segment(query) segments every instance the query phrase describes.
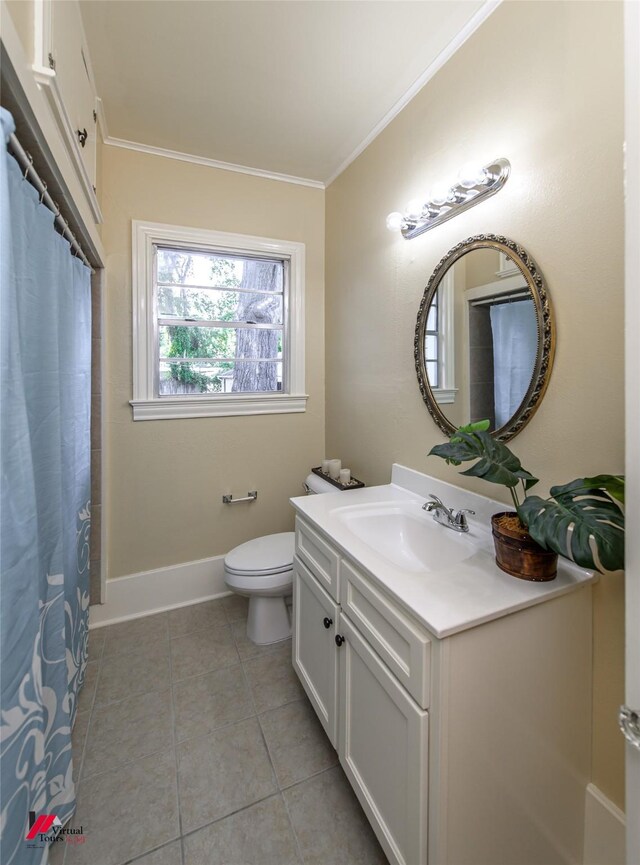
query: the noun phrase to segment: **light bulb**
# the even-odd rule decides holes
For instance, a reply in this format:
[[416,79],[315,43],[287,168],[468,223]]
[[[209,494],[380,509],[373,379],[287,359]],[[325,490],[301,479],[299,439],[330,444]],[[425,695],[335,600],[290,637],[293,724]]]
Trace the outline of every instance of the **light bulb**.
[[476,186],[483,185],[486,181],[487,174],[485,169],[477,164],[469,162],[462,166],[458,175],[458,181],[459,185],[466,189],[471,189]]
[[404,213],[407,219],[411,221],[417,221],[421,216],[423,209],[423,200],[415,198],[407,202]]
[[429,199],[430,203],[438,207],[439,207],[447,203],[450,199],[451,187],[447,184],[439,184],[432,189]]
[[405,218],[403,214],[399,212],[392,212],[387,216],[386,221],[386,226],[388,230],[393,231],[400,231],[404,226],[405,222]]

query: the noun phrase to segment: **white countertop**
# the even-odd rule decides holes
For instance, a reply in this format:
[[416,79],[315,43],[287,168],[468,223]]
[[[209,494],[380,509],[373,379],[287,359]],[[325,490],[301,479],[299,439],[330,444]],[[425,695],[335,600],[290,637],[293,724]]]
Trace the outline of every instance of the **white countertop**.
[[[499,569],[495,563],[490,524],[490,514],[511,509],[503,504],[398,465],[393,465],[391,484],[340,492],[291,498],[292,504],[298,514],[326,536],[402,606],[436,636],[442,638],[561,595],[596,579],[596,575],[579,567],[559,556],[557,577],[553,581],[538,583],[515,578]],[[452,566],[438,570],[409,571],[399,567],[353,534],[340,517],[340,510],[348,506],[387,503],[423,504],[432,492],[450,508],[471,508],[476,511],[476,516],[469,516],[469,538],[476,548],[470,557]],[[437,526],[444,534],[453,531],[444,526]]]

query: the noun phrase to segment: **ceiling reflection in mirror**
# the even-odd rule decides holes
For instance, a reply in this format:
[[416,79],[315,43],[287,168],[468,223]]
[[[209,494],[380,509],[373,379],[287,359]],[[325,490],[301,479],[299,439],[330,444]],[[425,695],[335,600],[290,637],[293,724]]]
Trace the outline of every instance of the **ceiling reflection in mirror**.
[[418,317],[415,345],[416,364],[420,388],[428,408],[440,428],[448,434],[461,425],[488,418],[494,436],[506,441],[518,432],[534,412],[547,384],[553,355],[554,339],[549,298],[541,276],[534,263],[522,248],[504,238],[494,241],[485,238],[472,239],[454,248],[438,266],[427,286]]

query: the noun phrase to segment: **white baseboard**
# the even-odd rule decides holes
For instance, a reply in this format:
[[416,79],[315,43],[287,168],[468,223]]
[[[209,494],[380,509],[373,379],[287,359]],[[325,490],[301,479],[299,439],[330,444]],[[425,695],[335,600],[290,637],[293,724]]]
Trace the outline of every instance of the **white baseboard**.
[[586,787],[585,818],[584,865],[625,865],[625,814],[616,806],[594,785],[590,783]]
[[106,581],[106,602],[90,607],[90,628],[96,628],[196,603],[230,594],[224,583],[224,555],[133,574]]

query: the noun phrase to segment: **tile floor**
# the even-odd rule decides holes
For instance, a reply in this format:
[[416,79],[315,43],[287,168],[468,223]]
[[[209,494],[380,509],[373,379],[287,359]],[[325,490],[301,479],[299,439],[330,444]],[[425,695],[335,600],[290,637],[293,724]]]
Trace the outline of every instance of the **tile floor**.
[[254,646],[246,637],[246,600],[233,596],[91,631],[88,668],[73,736],[74,773],[78,783],[78,808],[70,826],[83,828],[87,842],[75,848],[59,841],[50,853],[50,865],[264,865],[386,865],[387,861],[349,785],[292,668],[290,642],[262,648]]

